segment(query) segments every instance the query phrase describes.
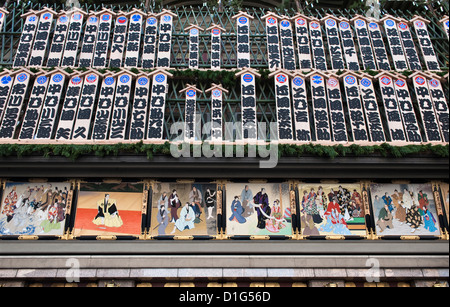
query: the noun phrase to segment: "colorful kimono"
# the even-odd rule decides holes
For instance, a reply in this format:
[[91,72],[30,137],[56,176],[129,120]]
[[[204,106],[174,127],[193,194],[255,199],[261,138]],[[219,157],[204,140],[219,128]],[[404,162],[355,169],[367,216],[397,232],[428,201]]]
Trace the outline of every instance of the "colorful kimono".
[[343,215],[341,214],[341,210],[340,205],[332,201],[328,206],[327,210],[324,215],[327,221],[327,223],[318,230],[325,232],[331,232],[335,234],[344,235],[352,235],[348,228]]
[[98,209],[98,213],[93,222],[97,226],[104,225],[107,227],[120,227],[124,224],[119,214],[116,205],[116,200],[112,199],[108,200],[104,200],[97,203]]
[[195,228],[195,226],[194,222],[196,217],[193,208],[190,206],[185,206],[181,211],[179,219],[177,220],[175,224],[176,228],[180,231],[187,230]]
[[389,211],[392,212],[394,210],[393,205],[393,201],[391,197],[387,195],[384,195],[382,198],[385,204],[388,205]]
[[231,217],[228,219],[231,221],[235,221],[241,224],[243,224],[247,221],[246,220],[242,215],[244,212],[244,210],[239,200],[235,200],[232,202],[231,209],[232,214]]
[[436,220],[430,210],[426,210],[424,213],[424,228],[429,230],[431,232],[435,232],[439,229],[435,227],[436,221]]

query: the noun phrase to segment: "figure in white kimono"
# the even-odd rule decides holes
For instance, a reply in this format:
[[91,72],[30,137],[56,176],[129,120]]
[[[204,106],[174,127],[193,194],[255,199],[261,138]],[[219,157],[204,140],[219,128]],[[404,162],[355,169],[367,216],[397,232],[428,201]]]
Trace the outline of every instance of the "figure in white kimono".
[[195,218],[196,218],[194,209],[191,207],[189,203],[186,203],[184,207],[182,209],[179,216],[179,219],[176,221],[175,226],[171,234],[174,234],[176,229],[180,231],[189,230],[195,228],[195,223],[194,225]]

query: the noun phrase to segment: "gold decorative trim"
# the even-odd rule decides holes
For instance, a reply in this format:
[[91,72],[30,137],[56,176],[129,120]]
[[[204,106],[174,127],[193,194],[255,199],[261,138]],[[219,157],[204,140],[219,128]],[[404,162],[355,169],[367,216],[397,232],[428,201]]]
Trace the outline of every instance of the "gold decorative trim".
[[109,241],[113,240],[117,240],[117,236],[113,235],[109,236],[99,235],[101,236],[97,236],[96,239],[97,240],[103,240],[108,241],[109,239]]
[[18,240],[37,240],[40,238],[36,235],[22,235],[18,237]]
[[250,239],[253,240],[269,240],[270,238],[270,236],[266,235],[257,235],[259,236],[254,235],[256,236],[251,236]]
[[325,239],[328,240],[345,240],[345,236],[341,235],[328,235],[330,236],[326,236]]
[[401,236],[400,239],[403,240],[420,240],[420,237],[418,236]]
[[176,240],[193,240],[194,238],[194,236],[174,236],[173,239]]

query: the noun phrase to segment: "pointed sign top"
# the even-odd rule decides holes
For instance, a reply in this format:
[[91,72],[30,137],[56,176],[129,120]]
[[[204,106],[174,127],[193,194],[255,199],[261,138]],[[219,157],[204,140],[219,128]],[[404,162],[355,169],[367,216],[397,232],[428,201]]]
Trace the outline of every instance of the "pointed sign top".
[[119,71],[113,74],[114,77],[119,76],[124,74],[128,74],[132,76],[133,79],[137,77],[137,74],[134,73],[130,70],[126,68],[121,68]]
[[216,89],[218,89],[222,91],[223,92],[228,93],[229,91],[227,89],[223,88],[221,84],[218,84],[212,83],[211,87],[205,91],[207,93],[212,91]]
[[32,10],[29,10],[29,11],[21,15],[22,18],[24,18],[31,15],[37,15],[36,11]]
[[418,15],[415,15],[410,21],[410,23],[414,23],[416,21],[421,21],[427,24],[429,24],[431,21],[422,17]]
[[44,7],[40,10],[35,12],[36,14],[40,16],[46,13],[49,13],[53,15],[54,16],[58,15],[59,14],[52,9],[48,7]]
[[307,21],[311,20],[309,19],[311,18],[302,14],[299,13],[297,14],[293,17],[291,18],[293,22],[294,20],[294,23],[297,19],[301,18]]
[[234,19],[236,19],[240,17],[246,17],[253,20],[254,18],[254,17],[245,12],[241,11],[239,11],[239,13],[231,17]]
[[[75,13],[77,13],[81,14],[85,16],[89,14],[88,13],[81,9],[76,7],[71,8],[68,12],[67,10],[65,13],[67,15],[71,15]],[[61,15],[63,11],[61,11],[60,13]]]
[[449,16],[445,15],[440,21],[441,23],[445,22],[449,20]]
[[429,77],[424,71],[416,71],[407,78],[412,79],[413,79],[418,76],[421,76],[426,78]]
[[142,16],[147,16],[147,14],[141,10],[135,7],[133,7],[133,8],[129,13],[128,11],[127,16],[131,16],[135,14],[138,14]]
[[202,93],[202,91],[194,86],[195,85],[187,84],[186,83],[186,87],[178,92],[180,93],[180,94],[189,90],[195,90],[197,92]]
[[226,32],[226,29],[225,29],[219,25],[218,25],[214,23],[212,23],[210,27],[205,30],[208,31],[215,29],[219,29],[223,32]]
[[169,73],[166,69],[160,68],[158,68],[149,73],[149,76],[152,76],[158,74],[163,74],[167,77],[173,77],[173,74]]
[[6,15],[10,14],[9,13],[9,11],[4,7],[0,7],[0,12]]
[[353,71],[349,70],[345,70],[344,74],[340,75],[339,77],[341,80],[348,76],[352,76],[358,79],[361,79],[362,77],[361,75]]
[[114,18],[116,15],[117,14],[113,11],[107,8],[103,7],[102,10],[101,10],[98,12],[96,12],[96,15],[101,16],[99,15],[106,14],[111,14]]
[[323,22],[324,22],[329,19],[332,19],[336,21],[336,23],[339,23],[341,21],[340,18],[338,18],[335,16],[331,14],[327,13],[321,20]]
[[285,69],[280,69],[280,68],[276,70],[269,74],[269,76],[270,78],[275,76],[280,73],[285,74],[292,78],[294,75],[293,73]]
[[262,16],[261,19],[264,20],[270,17],[277,18],[275,19],[280,20],[281,18],[280,16],[276,14],[271,11],[270,11],[265,14],[267,15]]
[[312,77],[310,76],[318,75],[322,76],[324,79],[328,79],[329,78],[328,74],[325,73],[325,72],[318,70],[311,70],[311,72],[310,72],[303,78],[308,79]]
[[246,67],[248,68],[243,68],[243,69],[234,75],[237,77],[238,77],[245,74],[245,73],[249,73],[254,75],[255,76],[259,78],[261,77],[261,73],[260,75],[255,69],[251,68],[250,68]]
[[377,79],[379,79],[384,76],[387,76],[393,79],[397,78],[397,75],[392,73],[393,72],[387,71],[381,71],[381,72],[372,78]]
[[159,13],[158,12],[157,17],[160,17],[165,15],[169,15],[173,17],[174,18],[178,17],[178,15],[177,15],[171,11],[166,9],[164,9]]
[[366,17],[359,14],[357,14],[352,18],[349,20],[353,23],[357,20],[362,20],[367,21],[367,18]]
[[204,31],[204,29],[197,25],[191,24],[190,26],[184,29],[184,31],[188,31],[192,29],[197,29],[199,31]]
[[382,18],[380,20],[381,23],[384,23],[386,20],[391,19],[397,22],[399,22],[399,18],[395,17],[391,15],[388,14],[386,15]]

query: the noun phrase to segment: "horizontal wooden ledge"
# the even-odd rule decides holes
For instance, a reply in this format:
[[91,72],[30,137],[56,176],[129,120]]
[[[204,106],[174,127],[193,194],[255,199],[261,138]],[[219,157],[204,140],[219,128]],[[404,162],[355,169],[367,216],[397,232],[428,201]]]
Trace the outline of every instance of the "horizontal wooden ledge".
[[305,240],[303,241],[99,241],[0,241],[0,256],[13,255],[129,255],[137,256],[142,255],[247,255],[369,255],[447,255],[448,260],[448,240],[430,241],[416,240],[408,241],[389,241],[385,240],[369,241],[313,241]]

